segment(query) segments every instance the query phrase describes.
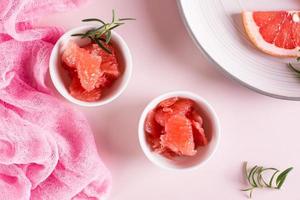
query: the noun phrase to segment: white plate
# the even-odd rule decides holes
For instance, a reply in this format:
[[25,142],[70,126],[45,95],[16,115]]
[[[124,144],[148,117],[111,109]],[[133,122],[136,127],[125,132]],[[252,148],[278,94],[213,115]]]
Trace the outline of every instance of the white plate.
[[218,66],[242,84],[263,94],[279,98],[293,100],[300,100],[300,78],[290,69],[286,66],[287,60],[274,58],[258,51],[249,41],[244,31],[240,13],[244,10],[297,10],[300,5],[299,1],[295,0],[203,0],[178,0],[178,4],[185,23],[196,43],[205,53]]

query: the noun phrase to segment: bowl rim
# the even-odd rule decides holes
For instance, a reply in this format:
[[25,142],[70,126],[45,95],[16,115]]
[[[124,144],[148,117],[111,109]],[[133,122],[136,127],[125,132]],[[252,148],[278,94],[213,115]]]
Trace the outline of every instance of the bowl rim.
[[[123,56],[126,61],[126,65],[124,69],[123,75],[125,80],[116,90],[115,94],[108,98],[104,100],[100,100],[92,102],[88,102],[79,100],[75,98],[68,93],[66,93],[61,89],[62,85],[55,80],[58,75],[54,68],[56,64],[55,64],[57,57],[57,53],[60,49],[60,43],[61,43],[69,38],[72,33],[88,29],[96,27],[98,26],[94,25],[83,25],[71,29],[64,33],[57,41],[52,49],[49,61],[49,68],[50,78],[54,86],[58,93],[70,102],[80,106],[89,107],[96,107],[105,105],[112,102],[120,96],[125,90],[129,84],[130,80],[132,76],[133,65],[132,56],[129,48],[123,37],[113,30],[112,31],[112,40],[116,43],[121,47]],[[125,70],[127,75],[125,76]]]
[[[216,112],[206,99],[193,92],[188,91],[184,90],[180,90],[178,91],[173,91],[162,94],[151,100],[144,109],[140,117],[138,127],[138,134],[140,147],[141,147],[143,152],[150,161],[155,165],[163,169],[171,171],[190,171],[195,170],[207,163],[213,156],[217,150],[219,146],[221,133],[220,122],[218,116]],[[186,167],[182,168],[170,167],[157,160],[153,155],[154,154],[149,148],[145,139],[145,134],[144,125],[147,115],[151,109],[157,106],[159,102],[168,98],[174,97],[178,97],[189,98],[195,101],[200,107],[204,107],[208,109],[209,114],[212,119],[215,128],[213,140],[215,140],[214,145],[209,153],[205,159],[191,166]]]

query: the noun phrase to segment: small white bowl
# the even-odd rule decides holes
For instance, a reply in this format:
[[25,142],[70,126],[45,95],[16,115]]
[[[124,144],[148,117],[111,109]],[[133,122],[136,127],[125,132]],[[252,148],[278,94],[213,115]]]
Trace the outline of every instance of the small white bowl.
[[[220,127],[219,120],[214,110],[206,100],[194,93],[186,91],[176,91],[161,95],[150,102],[144,110],[140,118],[138,130],[139,138],[140,145],[144,153],[149,160],[156,165],[162,168],[170,170],[188,170],[195,169],[208,161],[212,157],[218,146],[220,138]],[[196,108],[199,110],[204,121],[203,125],[207,135],[208,135],[209,142],[207,146],[197,148],[197,155],[189,157],[187,156],[179,157],[173,160],[168,159],[161,155],[152,151],[151,148],[147,142],[146,139],[144,127],[145,121],[148,113],[153,109],[162,101],[172,97],[179,97],[186,98],[194,100],[196,104]]]
[[55,87],[61,95],[71,102],[83,106],[90,107],[101,106],[109,103],[121,95],[121,94],[126,88],[128,84],[131,77],[132,71],[132,59],[130,51],[127,45],[121,36],[116,33],[117,32],[112,31],[112,36],[111,41],[116,49],[116,53],[118,60],[120,68],[121,66],[122,73],[120,77],[115,81],[112,87],[108,89],[107,93],[102,96],[100,100],[93,102],[87,102],[79,100],[70,95],[68,88],[70,82],[70,78],[67,72],[61,65],[61,56],[68,41],[72,40],[76,42],[80,46],[90,43],[90,39],[82,39],[79,37],[74,37],[70,35],[77,33],[83,33],[92,28],[97,28],[93,25],[88,26],[82,26],[72,29],[67,32],[58,40],[53,49],[50,58],[49,66],[50,76],[52,81]]

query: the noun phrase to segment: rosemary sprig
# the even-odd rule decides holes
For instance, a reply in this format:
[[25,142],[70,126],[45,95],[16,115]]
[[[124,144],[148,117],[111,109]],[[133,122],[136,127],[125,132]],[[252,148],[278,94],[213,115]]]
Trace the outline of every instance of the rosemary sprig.
[[[242,191],[249,192],[249,197],[252,198],[252,196],[254,189],[260,188],[279,189],[281,188],[285,181],[288,174],[293,168],[291,167],[287,169],[280,173],[279,169],[273,168],[265,168],[261,166],[255,166],[249,169],[248,170],[247,163],[246,161],[244,168],[245,167],[244,171],[247,182],[251,186],[245,189],[242,189]],[[264,173],[268,171],[273,173],[271,177],[267,179]]]
[[107,53],[111,54],[111,49],[107,48],[107,44],[109,44],[112,36],[111,30],[112,30],[126,23],[123,22],[125,21],[132,20],[136,20],[133,18],[117,18],[114,10],[112,10],[112,18],[111,22],[107,23],[100,19],[94,18],[83,19],[82,22],[98,22],[102,25],[98,27],[93,29],[88,30],[84,33],[80,33],[72,34],[72,36],[78,36],[82,38],[88,38],[93,42],[97,44],[101,48],[107,52]]

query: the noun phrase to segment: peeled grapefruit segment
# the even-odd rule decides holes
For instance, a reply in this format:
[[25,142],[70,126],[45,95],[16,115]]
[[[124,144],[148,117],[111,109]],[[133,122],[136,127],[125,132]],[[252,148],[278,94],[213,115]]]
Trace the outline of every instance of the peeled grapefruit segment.
[[155,121],[155,113],[153,110],[149,112],[146,119],[145,124],[145,129],[146,133],[150,134],[154,136],[160,137],[161,131],[162,131],[162,127]]
[[195,144],[195,148],[197,148],[199,146],[204,146],[208,144],[208,141],[205,134],[204,130],[199,122],[195,121],[192,121],[193,133],[194,140]]
[[79,77],[82,87],[88,91],[91,91],[96,88],[97,82],[101,75],[101,72],[99,66],[101,63],[101,57],[94,55],[90,54],[85,50],[83,49],[79,57],[78,56],[77,67],[78,77]]
[[116,55],[114,50],[112,46],[107,44],[106,43],[106,48],[110,49],[112,53],[110,54],[105,51],[102,49],[96,44],[89,44],[84,47],[85,51],[86,49],[90,54],[94,55],[99,56],[102,58],[102,62],[100,66],[99,64],[102,73],[109,76],[114,79],[118,78],[120,76],[120,72],[118,64]]
[[79,79],[77,76],[73,76],[72,82],[71,83],[69,87],[70,94],[75,98],[79,100],[90,102],[98,100],[101,96],[101,91],[99,88],[95,88],[95,89],[91,91],[87,91],[82,87]]
[[172,112],[173,112],[172,110],[166,111],[164,109],[160,108],[158,108],[156,112],[155,117],[156,122],[162,126],[165,126],[165,124],[170,117],[172,116]]
[[165,100],[164,100],[161,102],[160,102],[158,106],[160,107],[164,107],[163,108],[169,107],[173,105],[178,101],[178,97],[171,97],[173,98],[169,98]]
[[187,115],[188,112],[190,112],[194,103],[192,100],[188,99],[171,98],[161,102],[158,106],[158,108],[155,117],[156,121],[162,126],[165,126],[165,124],[171,116],[176,115],[183,115],[183,116]]
[[180,155],[192,156],[196,154],[195,146],[193,137],[193,133],[191,121],[186,117],[181,115],[173,115],[167,122],[165,128],[166,133],[165,134],[161,136],[161,146],[167,148],[176,153]]
[[76,63],[77,59],[79,56],[80,52],[80,48],[75,42],[71,41],[66,45],[66,48],[63,53],[62,56],[62,60],[65,65],[63,66],[66,67],[76,68]]
[[111,86],[112,84],[112,80],[106,76],[104,75],[102,75],[98,80],[96,84],[96,87],[99,88],[99,87],[102,88],[107,88]]
[[162,129],[163,129],[155,120],[155,113],[153,110],[149,112],[146,119],[144,127],[146,132],[146,138],[152,149],[158,151],[158,150],[161,151],[160,138],[160,137],[162,133]]
[[243,19],[243,23],[247,34],[249,38],[256,47],[262,51],[266,53],[274,56],[283,57],[296,57],[300,56],[300,13],[299,11],[258,11],[254,12],[242,12]]
[[190,112],[194,104],[194,101],[193,101],[189,99],[180,99],[170,108],[172,108],[174,113],[184,115],[188,114],[188,112]]
[[70,41],[67,46],[64,52],[63,51],[62,59],[65,64],[72,68],[76,68],[80,82],[82,87],[88,91],[91,91],[96,88],[96,85],[101,75],[100,69],[99,65],[100,67],[102,60],[100,56],[89,53],[90,52],[84,49],[85,48],[80,48],[74,41]]

